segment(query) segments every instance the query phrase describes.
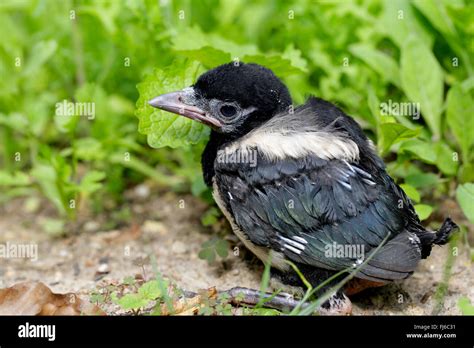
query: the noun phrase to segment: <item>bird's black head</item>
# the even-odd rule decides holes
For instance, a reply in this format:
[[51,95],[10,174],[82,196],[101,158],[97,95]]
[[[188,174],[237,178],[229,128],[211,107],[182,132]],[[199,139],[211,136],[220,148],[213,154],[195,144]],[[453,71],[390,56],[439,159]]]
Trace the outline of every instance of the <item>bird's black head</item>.
[[271,70],[257,64],[229,63],[215,68],[205,73],[199,77],[195,84],[180,91],[159,96],[148,102],[151,106],[175,113],[203,123],[209,126],[216,132],[233,139],[240,137],[269,119],[277,113],[286,110],[291,104],[291,97],[285,85],[275,76]]

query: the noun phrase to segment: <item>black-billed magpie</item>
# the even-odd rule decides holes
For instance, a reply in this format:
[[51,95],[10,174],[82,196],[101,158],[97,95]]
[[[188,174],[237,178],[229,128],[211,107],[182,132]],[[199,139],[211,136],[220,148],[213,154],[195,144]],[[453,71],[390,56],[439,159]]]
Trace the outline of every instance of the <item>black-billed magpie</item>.
[[[291,96],[287,88],[271,70],[256,64],[229,63],[210,70],[199,77],[195,84],[180,91],[159,96],[148,102],[151,106],[182,115],[212,127],[209,141],[202,155],[202,165],[205,182],[212,187],[216,202],[245,246],[264,262],[271,259],[274,283],[299,289],[304,283],[287,261],[293,262],[312,286],[316,286],[342,270],[350,271],[360,265],[354,285],[337,291],[320,309],[335,313],[349,313],[352,305],[344,292],[351,293],[364,288],[406,278],[412,274],[420,260],[429,256],[433,244],[443,245],[457,225],[448,217],[437,232],[428,231],[422,226],[409,198],[387,173],[383,161],[376,153],[374,145],[365,135],[359,125],[336,106],[320,98],[310,97],[305,104],[293,109]],[[325,290],[337,280],[333,280],[320,289]]]

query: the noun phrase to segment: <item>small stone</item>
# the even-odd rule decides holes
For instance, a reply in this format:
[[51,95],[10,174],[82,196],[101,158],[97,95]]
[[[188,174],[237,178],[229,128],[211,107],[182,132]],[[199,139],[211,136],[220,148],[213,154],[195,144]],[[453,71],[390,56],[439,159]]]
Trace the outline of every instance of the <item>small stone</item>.
[[234,276],[238,276],[240,273],[239,269],[235,269],[233,270],[232,271],[232,275]]
[[99,223],[95,221],[87,221],[84,225],[83,227],[85,232],[96,232],[100,227]]
[[160,222],[151,220],[148,220],[144,222],[143,227],[142,229],[145,234],[156,234],[165,235],[167,234],[167,230],[164,224]]
[[171,251],[176,254],[182,254],[186,253],[187,249],[187,247],[184,243],[179,241],[175,241],[172,245],[171,247]]
[[105,263],[101,263],[97,269],[97,273],[100,274],[106,274],[110,272],[110,270],[109,265]]
[[136,186],[134,190],[134,193],[137,198],[144,199],[150,196],[150,189],[147,185],[143,184],[139,184],[141,185]]

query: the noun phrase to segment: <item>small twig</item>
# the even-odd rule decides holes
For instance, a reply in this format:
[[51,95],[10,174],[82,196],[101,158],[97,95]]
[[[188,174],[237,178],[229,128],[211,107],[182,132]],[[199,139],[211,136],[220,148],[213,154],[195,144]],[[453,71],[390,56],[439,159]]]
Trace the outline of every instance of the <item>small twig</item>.
[[254,306],[260,303],[263,307],[275,309],[283,312],[287,312],[292,310],[298,306],[305,308],[310,304],[306,302],[301,304],[300,300],[295,299],[292,295],[284,293],[275,295],[270,293],[261,293],[260,291],[243,287],[235,287],[229,290],[220,292],[220,294],[225,293],[229,295],[230,303],[235,306],[249,305]]

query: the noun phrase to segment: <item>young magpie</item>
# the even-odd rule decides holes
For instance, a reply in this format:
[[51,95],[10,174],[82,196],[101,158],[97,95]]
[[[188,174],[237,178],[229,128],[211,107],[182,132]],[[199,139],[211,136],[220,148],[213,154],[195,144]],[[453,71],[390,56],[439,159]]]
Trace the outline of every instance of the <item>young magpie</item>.
[[[257,64],[229,63],[202,74],[195,84],[180,91],[159,96],[148,102],[151,106],[182,115],[212,127],[209,141],[202,155],[202,165],[205,182],[212,187],[216,202],[245,246],[265,263],[271,258],[274,283],[295,288],[304,286],[301,280],[286,260],[293,262],[314,288],[341,270],[350,270],[360,265],[355,282],[338,291],[323,305],[321,310],[336,313],[351,312],[351,303],[343,291],[350,294],[369,286],[382,285],[391,281],[404,279],[412,274],[420,260],[429,256],[433,244],[443,245],[457,225],[448,217],[437,232],[427,231],[422,225],[408,197],[386,172],[384,163],[376,153],[374,145],[364,134],[359,125],[336,106],[320,98],[310,97],[305,104],[293,109],[291,97],[287,88],[270,70]],[[334,280],[322,288],[321,293],[334,284]]]

